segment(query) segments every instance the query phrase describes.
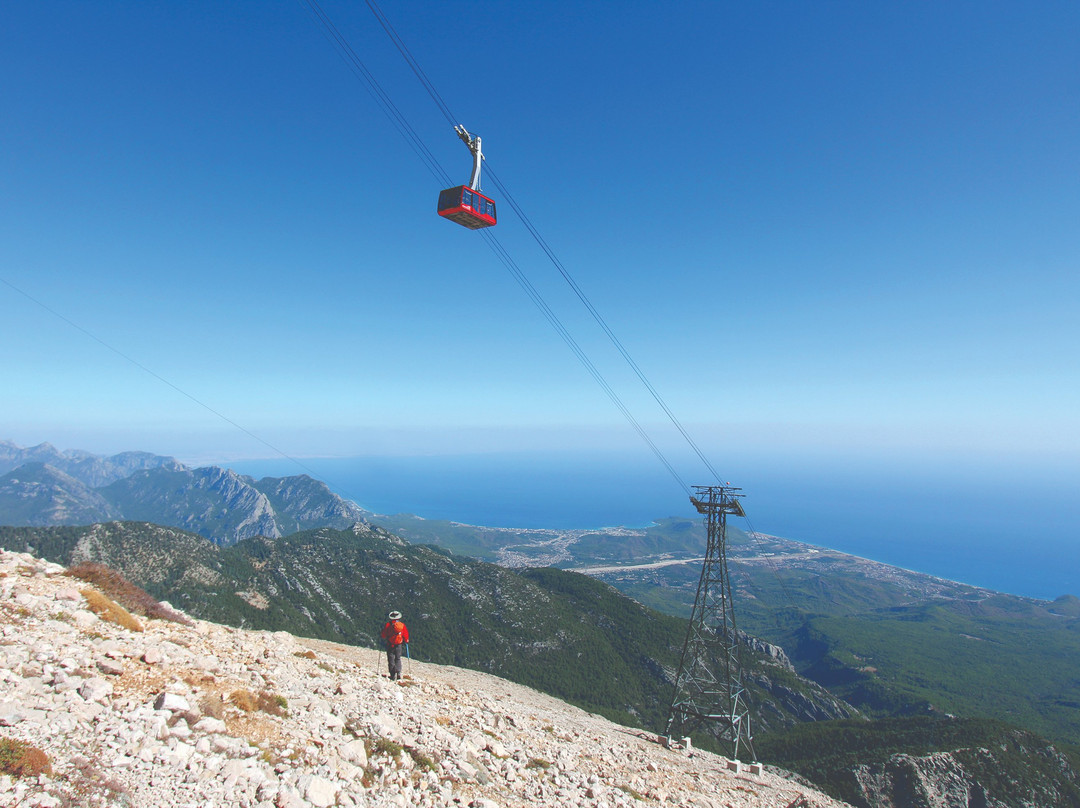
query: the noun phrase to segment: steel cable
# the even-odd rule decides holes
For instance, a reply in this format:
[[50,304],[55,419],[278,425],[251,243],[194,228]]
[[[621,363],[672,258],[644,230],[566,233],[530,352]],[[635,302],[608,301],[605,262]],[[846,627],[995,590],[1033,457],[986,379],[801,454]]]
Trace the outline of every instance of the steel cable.
[[[490,248],[506,268],[635,431],[688,495],[690,490],[675,469],[581,347],[508,252],[493,234],[483,230],[482,235]],[[416,131],[386,93],[316,0],[303,0],[315,18],[323,27],[327,38],[337,49],[354,74],[366,84],[371,95],[383,108],[385,113],[437,178],[450,185],[452,181]],[[376,4],[369,0],[368,4],[383,28],[446,117],[453,124],[454,119],[450,110]]]
[[[526,227],[528,231],[589,313],[680,434],[717,482],[721,482],[721,477],[668,405],[593,304],[492,168],[488,164],[488,172],[496,186]],[[367,5],[385,32],[449,123],[453,126],[459,122],[435,86],[388,19],[374,0],[366,0]]]

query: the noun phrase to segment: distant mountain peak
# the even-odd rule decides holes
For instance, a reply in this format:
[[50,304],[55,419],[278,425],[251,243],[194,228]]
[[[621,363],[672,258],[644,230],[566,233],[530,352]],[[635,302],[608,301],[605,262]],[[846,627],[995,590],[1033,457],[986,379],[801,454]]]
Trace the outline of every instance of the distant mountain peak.
[[[35,463],[34,469],[25,471],[17,486],[13,478],[0,492],[0,524],[32,526],[83,524],[115,519],[151,522],[189,530],[225,546],[256,535],[277,537],[316,527],[346,528],[365,518],[362,509],[334,494],[324,483],[305,475],[257,480],[220,466],[189,467],[169,457],[131,450],[107,458],[81,451],[59,452],[47,443],[26,450],[9,441],[0,441],[0,476]],[[52,471],[46,476],[42,464]]]
[[45,442],[29,448],[23,448],[10,441],[0,439],[0,475],[30,462],[44,462],[75,478],[90,488],[97,488],[127,477],[137,470],[164,467],[183,468],[174,458],[156,455],[146,452],[125,452],[109,457],[100,456],[83,450],[58,451],[52,444]]

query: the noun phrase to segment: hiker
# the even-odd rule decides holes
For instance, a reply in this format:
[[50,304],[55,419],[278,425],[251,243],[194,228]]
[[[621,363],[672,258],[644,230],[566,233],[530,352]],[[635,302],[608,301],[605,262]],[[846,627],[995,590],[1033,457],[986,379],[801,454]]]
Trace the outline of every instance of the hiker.
[[401,620],[402,614],[398,611],[391,611],[388,615],[388,621],[383,628],[380,636],[386,644],[387,655],[390,678],[393,681],[401,679],[402,663],[402,646],[408,644],[409,638],[407,626]]

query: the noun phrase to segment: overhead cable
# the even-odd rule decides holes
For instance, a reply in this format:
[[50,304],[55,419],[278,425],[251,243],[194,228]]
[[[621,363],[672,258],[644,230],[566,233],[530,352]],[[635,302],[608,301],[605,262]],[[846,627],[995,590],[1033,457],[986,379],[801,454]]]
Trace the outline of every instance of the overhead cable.
[[688,486],[606,380],[574,339],[529,280],[495,236],[485,229],[480,232],[493,251],[541,312],[621,413],[685,492],[689,496],[691,491]]
[[[489,175],[503,196],[521,220],[528,231],[557,270],[680,434],[717,482],[722,481],[719,474],[617,336],[515,199],[485,158]],[[449,123],[453,126],[459,123],[442,96],[381,9],[375,0],[365,0],[378,22]]]
[[[488,175],[537,243],[684,439],[717,482],[722,481],[719,474],[616,335],[489,164]],[[481,231],[493,251],[567,344],[624,416],[688,495],[690,489],[591,362],[498,240],[486,230]],[[375,0],[365,0],[370,10],[450,125],[455,126],[460,122]],[[772,559],[765,555],[789,603],[794,602]],[[748,516],[744,515],[750,537],[761,548],[761,541]]]
[[[481,232],[488,245],[570,349],[632,427],[688,495],[690,490],[671,464],[560,320],[497,238],[486,230]],[[354,74],[361,79],[374,99],[382,106],[386,115],[438,179],[449,185],[451,180],[425,143],[374,77],[316,0],[304,0],[314,17],[323,27],[326,37],[337,49]],[[452,114],[442,98],[376,4],[369,0],[368,5],[382,26],[448,120],[455,123]]]
[[0,277],[0,282],[100,345],[207,411],[282,457],[291,461],[317,479],[320,479],[319,475],[299,460],[293,457],[180,387],[137,360],[113,346],[90,331],[54,309],[4,278]]
[[489,166],[488,173],[501,193],[517,214],[535,240],[587,310],[682,436],[718,483],[721,477],[676,416],[590,300],[544,239],[495,172]]
[[437,180],[446,185],[452,182],[447,173],[405,116],[397,107],[390,96],[381,86],[346,39],[316,0],[303,0],[314,18],[322,27],[323,35],[334,47],[347,66],[359,79],[390,121]]

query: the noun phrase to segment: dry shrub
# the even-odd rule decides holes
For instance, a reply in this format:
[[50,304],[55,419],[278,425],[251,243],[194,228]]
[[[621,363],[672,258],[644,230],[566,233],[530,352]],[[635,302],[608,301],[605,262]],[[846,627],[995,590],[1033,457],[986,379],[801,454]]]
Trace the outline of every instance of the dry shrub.
[[264,712],[273,715],[283,717],[288,716],[287,707],[287,700],[282,696],[265,691],[261,691],[258,696],[258,708]]
[[140,588],[126,579],[117,571],[96,562],[82,562],[67,569],[64,574],[91,583],[104,593],[131,611],[144,617],[167,620],[187,625],[193,624],[190,619],[166,607]]
[[317,655],[313,651],[309,650],[301,651],[294,652],[294,656],[301,658],[304,658],[312,660],[316,659]]
[[404,746],[387,738],[377,738],[368,751],[369,757],[384,754],[392,757],[396,760],[400,759],[401,755],[404,750]]
[[[113,776],[102,771],[99,761],[83,758],[80,762],[74,763],[72,771],[64,775],[64,779],[69,783],[72,789],[72,798],[61,801],[63,806],[116,805],[133,805],[130,793],[126,787]],[[96,799],[96,803],[91,801],[92,797]]]
[[418,768],[424,771],[438,772],[438,767],[433,759],[418,749],[411,747],[406,747],[406,750]]
[[366,789],[370,789],[374,787],[378,781],[375,767],[369,766],[364,769],[360,784]]
[[0,742],[0,773],[20,777],[35,777],[41,773],[51,774],[51,764],[46,753],[40,749],[23,742],[10,739],[2,738]]
[[86,598],[89,608],[102,619],[133,631],[140,632],[144,630],[142,625],[126,609],[96,590],[90,589],[81,589],[81,594]]
[[257,709],[269,714],[281,717],[287,716],[287,702],[285,698],[279,695],[266,691],[255,694],[244,688],[232,692],[227,700],[233,705],[246,712],[253,712]]
[[223,699],[217,694],[209,693],[203,695],[199,700],[199,709],[202,715],[211,717],[216,719],[223,720],[225,712]]
[[245,712],[252,712],[258,709],[258,701],[256,696],[247,689],[239,689],[230,694],[228,699],[230,703]]

